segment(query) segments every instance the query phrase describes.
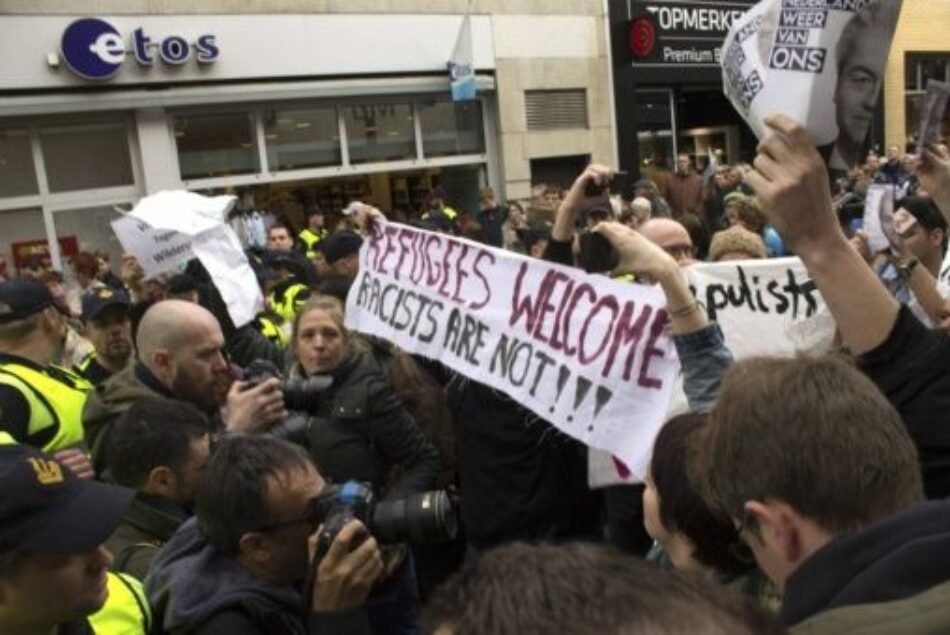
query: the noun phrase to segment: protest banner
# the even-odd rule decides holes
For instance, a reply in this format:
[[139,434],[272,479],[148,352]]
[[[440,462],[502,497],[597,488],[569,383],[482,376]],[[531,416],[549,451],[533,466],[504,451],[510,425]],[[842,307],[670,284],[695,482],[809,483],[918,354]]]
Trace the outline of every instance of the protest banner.
[[[823,353],[832,346],[836,325],[800,258],[777,259],[695,264],[685,270],[691,289],[705,310],[709,319],[718,323],[723,332],[727,345],[736,359],[759,355],[790,356],[799,353]],[[649,453],[642,462],[634,463],[614,459],[609,453],[591,451],[589,466],[589,484],[594,487],[641,482],[649,466]],[[680,378],[674,387],[667,418],[687,411],[688,407]]]
[[258,283],[237,237],[231,228],[223,222],[236,200],[233,196],[207,197],[185,191],[163,191],[140,200],[128,214],[112,222],[113,229],[124,250],[136,256],[147,278],[171,271],[179,270],[189,259],[196,258],[201,261],[224,300],[230,317],[235,326],[240,327],[252,320],[263,304],[263,299]]
[[870,128],[874,107],[883,79],[883,72],[903,0],[762,0],[732,25],[724,43],[721,62],[725,94],[761,140],[768,133],[763,119],[771,114],[782,113],[804,124],[815,144],[824,149],[831,169],[844,171],[856,164]]
[[364,243],[360,253],[360,272],[347,298],[346,323],[349,328],[389,340],[405,350],[435,359],[454,371],[503,392],[566,433],[591,446],[606,449],[632,462],[642,459],[667,412],[672,382],[678,371],[678,362],[666,327],[665,300],[660,289],[615,281],[573,268],[537,260],[472,242],[393,223],[382,223]]

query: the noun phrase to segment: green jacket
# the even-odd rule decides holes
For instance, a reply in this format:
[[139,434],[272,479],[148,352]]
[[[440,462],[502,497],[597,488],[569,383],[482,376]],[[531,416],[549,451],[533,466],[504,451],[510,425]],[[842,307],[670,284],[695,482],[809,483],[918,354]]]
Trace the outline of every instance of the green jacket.
[[83,413],[83,422],[87,443],[90,449],[94,467],[97,475],[101,475],[105,465],[104,449],[109,430],[114,423],[135,401],[147,397],[162,396],[141,381],[135,374],[136,363],[129,366],[96,387],[87,399]]
[[171,501],[139,492],[133,500],[113,534],[105,543],[107,548],[113,555],[112,571],[131,575],[139,580],[144,581],[153,558],[187,518],[186,514],[179,509]]
[[821,613],[791,628],[790,632],[796,635],[936,635],[950,632],[950,582],[946,582],[919,594],[902,600],[844,607]]

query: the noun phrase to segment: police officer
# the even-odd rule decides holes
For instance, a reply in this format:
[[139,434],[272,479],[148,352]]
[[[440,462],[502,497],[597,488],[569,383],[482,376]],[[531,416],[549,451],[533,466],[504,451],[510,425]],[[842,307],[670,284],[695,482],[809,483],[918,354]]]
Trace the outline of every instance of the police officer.
[[301,263],[290,254],[279,251],[271,251],[264,254],[264,265],[275,274],[274,282],[270,284],[266,302],[266,309],[275,315],[282,321],[286,323],[292,323],[297,312],[306,302],[310,296],[310,289],[307,283],[308,279],[307,272]]
[[53,458],[25,445],[4,443],[0,440],[0,489],[4,492],[0,506],[0,633],[92,633],[100,635],[143,635],[149,631],[151,617],[141,584],[130,576],[107,573],[113,556],[101,545],[118,524],[133,495],[131,490],[80,479]]
[[26,443],[50,453],[82,445],[83,439],[82,413],[91,384],[78,375],[51,362],[61,357],[67,324],[45,285],[26,279],[14,279],[0,284],[0,428],[21,443]]
[[322,240],[326,238],[329,233],[326,227],[326,221],[324,211],[315,205],[307,210],[307,226],[298,235],[301,244],[304,248],[305,254],[308,259],[312,261],[317,258],[319,253],[318,247]]
[[116,373],[127,367],[131,360],[133,349],[131,334],[131,302],[124,292],[107,287],[101,287],[85,292],[81,299],[82,310],[81,319],[84,325],[84,336],[93,344],[94,350],[89,353],[76,365],[74,370],[94,385],[98,385]]

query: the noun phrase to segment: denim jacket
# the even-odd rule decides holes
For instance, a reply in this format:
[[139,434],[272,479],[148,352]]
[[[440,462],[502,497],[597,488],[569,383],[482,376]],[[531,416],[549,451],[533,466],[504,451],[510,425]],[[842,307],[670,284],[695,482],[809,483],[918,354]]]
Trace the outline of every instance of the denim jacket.
[[686,334],[674,335],[673,340],[682,366],[684,389],[691,412],[707,412],[711,410],[717,399],[722,376],[733,361],[733,357],[724,340],[722,332],[717,323],[712,322],[701,330]]

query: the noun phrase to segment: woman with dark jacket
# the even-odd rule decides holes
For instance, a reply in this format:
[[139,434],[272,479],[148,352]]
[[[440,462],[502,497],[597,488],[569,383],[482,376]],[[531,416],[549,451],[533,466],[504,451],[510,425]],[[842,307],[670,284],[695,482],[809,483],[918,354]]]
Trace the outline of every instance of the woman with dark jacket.
[[[306,436],[308,448],[322,475],[335,484],[354,480],[370,483],[377,495],[386,498],[399,498],[434,488],[440,469],[439,454],[420,429],[391,386],[368,346],[344,327],[344,308],[339,300],[329,296],[313,296],[298,313],[294,321],[291,345],[296,359],[289,372],[291,377],[330,376],[333,384],[318,396],[309,413]],[[368,604],[370,621],[376,633],[420,633],[419,602],[411,561],[405,559],[406,549],[392,549],[384,556],[390,576],[387,588]],[[391,484],[393,473],[399,473]]]

